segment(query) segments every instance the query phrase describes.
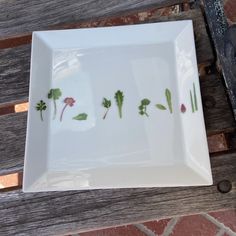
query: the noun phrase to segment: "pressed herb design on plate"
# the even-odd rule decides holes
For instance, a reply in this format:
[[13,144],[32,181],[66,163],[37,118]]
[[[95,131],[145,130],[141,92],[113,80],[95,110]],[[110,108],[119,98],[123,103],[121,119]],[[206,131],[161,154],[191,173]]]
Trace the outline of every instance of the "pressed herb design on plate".
[[146,115],[148,118],[149,116],[147,112],[147,106],[151,103],[149,99],[145,98],[146,99],[142,99],[141,102],[140,106],[138,107],[139,109],[139,114],[142,115]]
[[193,83],[193,93],[192,95],[192,90],[190,90],[190,98],[192,111],[193,113],[198,110],[198,105],[196,92],[195,83]]
[[186,106],[183,104],[182,103],[180,109],[182,113],[185,113],[186,111]]
[[167,110],[167,109],[164,105],[160,104],[156,104],[156,107],[161,110]]
[[65,104],[61,112],[60,119],[60,121],[62,121],[64,112],[67,106],[73,107],[72,106],[74,105],[75,101],[72,97],[68,97],[64,99],[64,102]]
[[54,88],[56,89],[50,89],[49,93],[48,94],[48,98],[53,100],[54,108],[53,119],[57,118],[56,117],[57,111],[57,107],[56,100],[57,100],[61,97],[62,93],[60,89],[58,88]]
[[76,116],[72,118],[75,120],[81,120],[79,121],[87,120],[88,115],[85,113],[81,113]]
[[123,104],[124,96],[122,91],[118,90],[115,94],[115,99],[118,107],[119,117],[122,118],[122,108]]
[[[165,93],[166,100],[168,107],[169,110],[171,114],[173,113],[172,100],[171,92],[170,91],[168,88],[166,88]],[[167,110],[166,106],[165,106],[162,104],[156,104],[156,107],[161,110]]]
[[194,104],[193,100],[192,91],[190,89],[190,96],[191,104],[192,112],[194,113],[195,112],[194,108]]
[[168,88],[165,90],[165,94],[168,106],[170,113],[173,113],[172,103],[172,99],[170,90]]
[[106,110],[104,114],[103,119],[105,119],[109,110],[111,106],[111,100],[109,100],[105,98],[103,98],[103,100],[102,104],[105,109],[106,107]]
[[194,97],[194,101],[195,111],[199,110],[198,109],[197,97],[196,92],[195,83],[193,83],[193,87]]
[[42,100],[39,101],[41,102],[38,102],[36,106],[36,110],[40,112],[40,118],[42,122],[43,120],[43,110],[44,112],[47,108],[46,103]]

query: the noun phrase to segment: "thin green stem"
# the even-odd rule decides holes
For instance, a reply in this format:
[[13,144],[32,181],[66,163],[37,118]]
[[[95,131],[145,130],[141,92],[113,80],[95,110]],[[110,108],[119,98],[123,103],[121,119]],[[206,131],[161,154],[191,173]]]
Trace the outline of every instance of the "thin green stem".
[[109,108],[108,108],[105,113],[103,117],[103,119],[105,119],[109,110]]
[[191,104],[192,112],[194,113],[195,112],[194,108],[194,104],[193,100],[192,91],[190,89],[190,94]]
[[40,118],[42,122],[43,120],[42,109],[41,111],[40,109]]
[[144,114],[148,117],[150,116],[147,114],[147,106],[145,106],[144,110]]
[[119,107],[119,117],[122,118],[122,109],[123,108]]
[[198,110],[197,97],[196,92],[195,83],[193,83],[193,86],[194,98],[195,110],[197,111]]
[[55,99],[53,99],[54,109],[53,120],[56,118],[57,108]]

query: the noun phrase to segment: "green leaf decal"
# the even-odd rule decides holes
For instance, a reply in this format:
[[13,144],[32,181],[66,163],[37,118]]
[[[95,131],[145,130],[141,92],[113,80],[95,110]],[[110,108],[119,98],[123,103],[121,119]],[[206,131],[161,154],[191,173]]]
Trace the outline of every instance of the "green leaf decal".
[[167,110],[167,109],[164,105],[160,104],[156,104],[156,107],[161,110]]
[[111,100],[109,100],[105,98],[103,98],[103,100],[102,105],[106,108],[110,108],[111,106]]
[[54,89],[50,89],[49,94],[48,92],[48,97],[49,99],[53,99],[56,100],[60,98],[62,94],[61,90],[58,88]]
[[104,108],[106,108],[105,114],[103,115],[103,119],[105,119],[109,110],[111,106],[111,100],[109,100],[105,98],[103,98],[103,100],[102,104]]
[[194,104],[193,100],[192,91],[190,89],[190,96],[191,104],[192,112],[194,113],[195,112],[194,108]]
[[142,105],[146,106],[150,104],[150,100],[146,98],[142,100],[141,103]]
[[39,111],[40,111],[40,118],[42,122],[43,120],[43,110],[44,112],[47,108],[46,104],[43,100],[39,100],[41,101],[37,103],[36,106],[36,110]]
[[141,103],[138,108],[139,108],[139,114],[142,115],[146,115],[148,117],[149,116],[147,112],[147,106],[151,103],[149,99],[145,98],[146,99],[142,99],[141,102]]
[[198,109],[197,98],[196,92],[195,83],[193,83],[193,87],[194,99],[195,111],[199,110]]
[[76,116],[72,118],[75,120],[79,120],[82,121],[83,120],[87,120],[88,115],[85,113],[81,113]]
[[170,113],[173,113],[172,105],[171,94],[170,90],[167,88],[165,91],[166,100],[168,105],[168,107],[170,111]]
[[123,104],[124,96],[122,91],[118,90],[115,94],[115,97],[114,97],[116,101],[118,107],[119,117],[122,118],[122,108]]
[[61,97],[62,93],[60,89],[58,88],[54,89],[50,89],[49,93],[48,94],[48,98],[53,100],[54,108],[54,112],[53,119],[57,118],[56,117],[57,109],[56,100],[57,100]]

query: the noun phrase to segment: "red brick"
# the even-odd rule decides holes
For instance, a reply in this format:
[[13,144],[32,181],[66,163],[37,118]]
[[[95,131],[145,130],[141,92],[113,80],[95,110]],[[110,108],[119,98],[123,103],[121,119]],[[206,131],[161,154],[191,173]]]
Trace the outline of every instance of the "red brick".
[[222,211],[223,212],[218,212],[208,213],[220,222],[224,224],[224,225],[228,227],[232,230],[236,232],[236,209],[232,210]]
[[136,226],[128,225],[130,226],[125,226],[113,228],[105,229],[94,231],[83,233],[78,234],[81,236],[147,236],[135,227]]
[[202,216],[198,215],[192,215],[194,216],[190,216],[182,217],[175,226],[170,236],[215,236],[219,229],[218,227],[206,219]]
[[144,225],[149,229],[155,233],[159,235],[163,233],[165,228],[166,228],[167,225],[170,220],[171,219],[165,219],[161,220],[153,221],[143,223],[143,225]]
[[226,0],[224,6],[225,13],[227,18],[233,23],[236,23],[236,1],[234,0]]

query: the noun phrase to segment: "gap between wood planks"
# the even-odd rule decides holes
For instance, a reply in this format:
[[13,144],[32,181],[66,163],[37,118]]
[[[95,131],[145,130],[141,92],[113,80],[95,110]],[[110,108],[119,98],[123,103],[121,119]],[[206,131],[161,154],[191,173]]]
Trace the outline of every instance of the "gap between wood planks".
[[29,103],[28,102],[24,102],[24,103],[17,104],[4,107],[1,107],[0,110],[0,116],[3,115],[14,113],[21,112],[29,111],[28,110]]

